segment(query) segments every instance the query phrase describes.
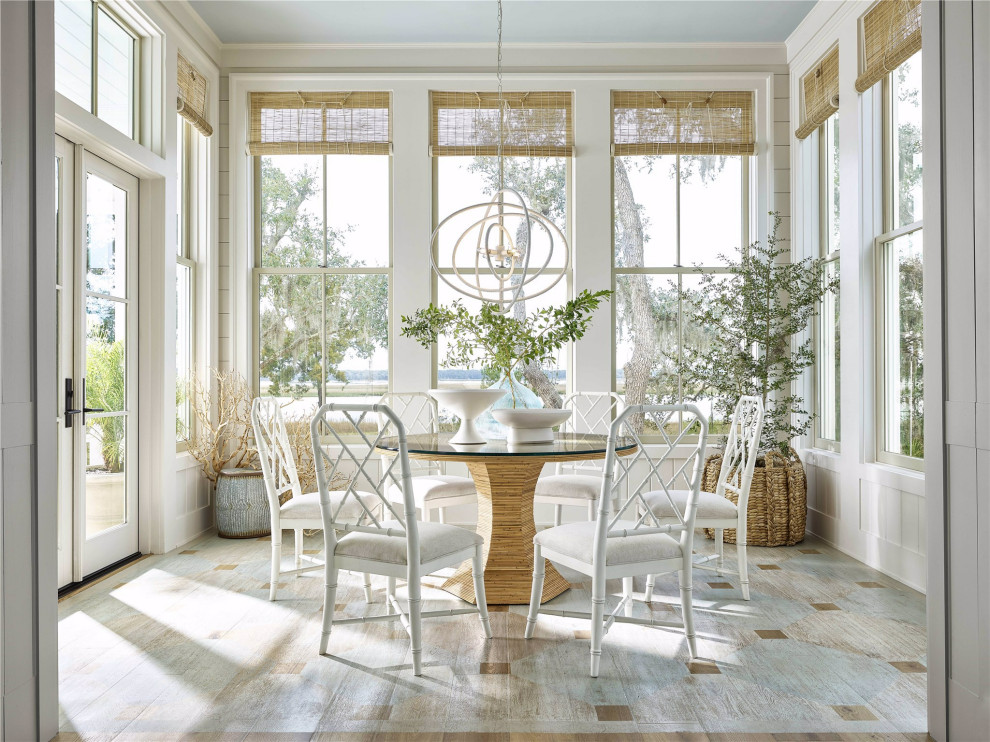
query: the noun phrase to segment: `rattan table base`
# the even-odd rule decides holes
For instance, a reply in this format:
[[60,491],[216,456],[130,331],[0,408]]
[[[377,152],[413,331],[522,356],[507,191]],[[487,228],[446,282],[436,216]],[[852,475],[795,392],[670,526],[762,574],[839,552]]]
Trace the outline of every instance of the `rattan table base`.
[[[533,542],[536,532],[533,510],[536,484],[545,462],[541,457],[499,457],[468,462],[468,467],[477,489],[479,509],[477,531],[484,539],[484,578],[487,604],[529,604],[533,571]],[[470,561],[463,565],[442,585],[443,589],[471,603],[476,603]],[[548,561],[541,602],[545,602],[568,590],[570,585]]]

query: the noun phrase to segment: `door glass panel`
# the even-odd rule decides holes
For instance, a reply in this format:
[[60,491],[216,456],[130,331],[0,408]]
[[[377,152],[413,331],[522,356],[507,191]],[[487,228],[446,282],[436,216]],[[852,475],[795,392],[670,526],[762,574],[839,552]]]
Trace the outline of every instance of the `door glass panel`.
[[57,91],[87,111],[91,111],[92,104],[91,79],[92,55],[92,17],[93,5],[91,0],[56,0],[54,8],[55,24],[55,83]]
[[98,12],[98,50],[97,109],[99,117],[128,136],[133,136],[133,96],[134,39],[116,20],[101,8]]
[[86,377],[85,402],[87,407],[103,409],[108,412],[120,412],[125,410],[126,376],[126,351],[125,347],[126,329],[126,304],[90,296],[86,302]]
[[126,296],[126,272],[127,196],[126,191],[90,172],[87,176],[87,269],[86,286],[87,290],[120,297]]
[[86,469],[85,476],[86,498],[86,537],[90,538],[108,529],[125,523],[127,519],[126,506],[125,432],[126,424],[124,415],[88,417],[86,427]]

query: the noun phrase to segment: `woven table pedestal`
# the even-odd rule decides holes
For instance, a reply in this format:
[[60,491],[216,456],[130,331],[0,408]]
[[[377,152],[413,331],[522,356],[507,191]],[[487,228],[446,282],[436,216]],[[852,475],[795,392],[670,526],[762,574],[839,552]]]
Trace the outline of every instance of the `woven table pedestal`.
[[[475,483],[478,496],[478,516],[477,531],[484,539],[484,579],[487,602],[491,604],[524,604],[529,603],[534,562],[533,540],[536,534],[533,510],[536,484],[545,462],[521,457],[493,459],[468,463],[468,468]],[[443,589],[471,603],[476,603],[470,563],[465,563],[442,585]],[[541,602],[545,602],[568,590],[570,585],[548,561]]]

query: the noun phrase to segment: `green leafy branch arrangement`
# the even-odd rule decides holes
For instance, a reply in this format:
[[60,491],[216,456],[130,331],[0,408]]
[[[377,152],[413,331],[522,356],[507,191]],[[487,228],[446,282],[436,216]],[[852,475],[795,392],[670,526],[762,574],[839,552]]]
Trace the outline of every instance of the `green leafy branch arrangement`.
[[804,400],[792,390],[794,382],[815,362],[813,338],[795,339],[809,328],[826,293],[839,291],[838,277],[826,279],[823,260],[807,258],[794,262],[785,262],[790,252],[776,235],[782,219],[777,212],[770,212],[774,227],[765,245],[756,242],[736,257],[720,256],[731,271],[727,274],[701,274],[699,288],[680,292],[683,300],[692,313],[692,322],[705,329],[710,339],[703,347],[685,346],[679,366],[693,399],[713,397],[717,408],[727,420],[740,396],[751,395],[762,398],[766,412],[761,444],[761,450],[778,449],[787,455],[790,440],[808,432],[814,416],[804,409]]
[[[459,299],[446,306],[431,305],[402,318],[402,335],[414,339],[427,348],[438,341],[440,335],[447,335],[448,349],[442,364],[446,367],[468,367],[480,360],[484,372],[502,379],[509,378],[517,367],[534,363],[540,365],[552,363],[556,352],[566,343],[582,338],[591,323],[593,313],[603,301],[609,300],[613,292],[608,290],[593,292],[585,290],[563,305],[542,308],[521,318],[499,313],[494,303],[484,303],[479,313],[473,315]],[[513,406],[515,406],[515,394],[513,389]]]

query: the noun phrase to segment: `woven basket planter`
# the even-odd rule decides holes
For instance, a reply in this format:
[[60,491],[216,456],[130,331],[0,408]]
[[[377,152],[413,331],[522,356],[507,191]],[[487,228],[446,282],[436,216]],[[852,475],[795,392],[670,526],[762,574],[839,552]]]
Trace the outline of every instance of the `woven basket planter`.
[[[757,460],[750,491],[747,516],[747,544],[754,546],[776,546],[793,545],[802,541],[805,536],[807,489],[804,467],[796,452],[790,449],[788,458],[776,451],[771,451]],[[722,453],[715,453],[706,458],[701,490],[715,492],[719,476],[722,459]],[[724,529],[724,542],[736,543],[736,529]],[[708,538],[714,539],[714,529],[705,528],[705,533]],[[737,498],[732,492],[726,492],[728,498],[735,503]]]

